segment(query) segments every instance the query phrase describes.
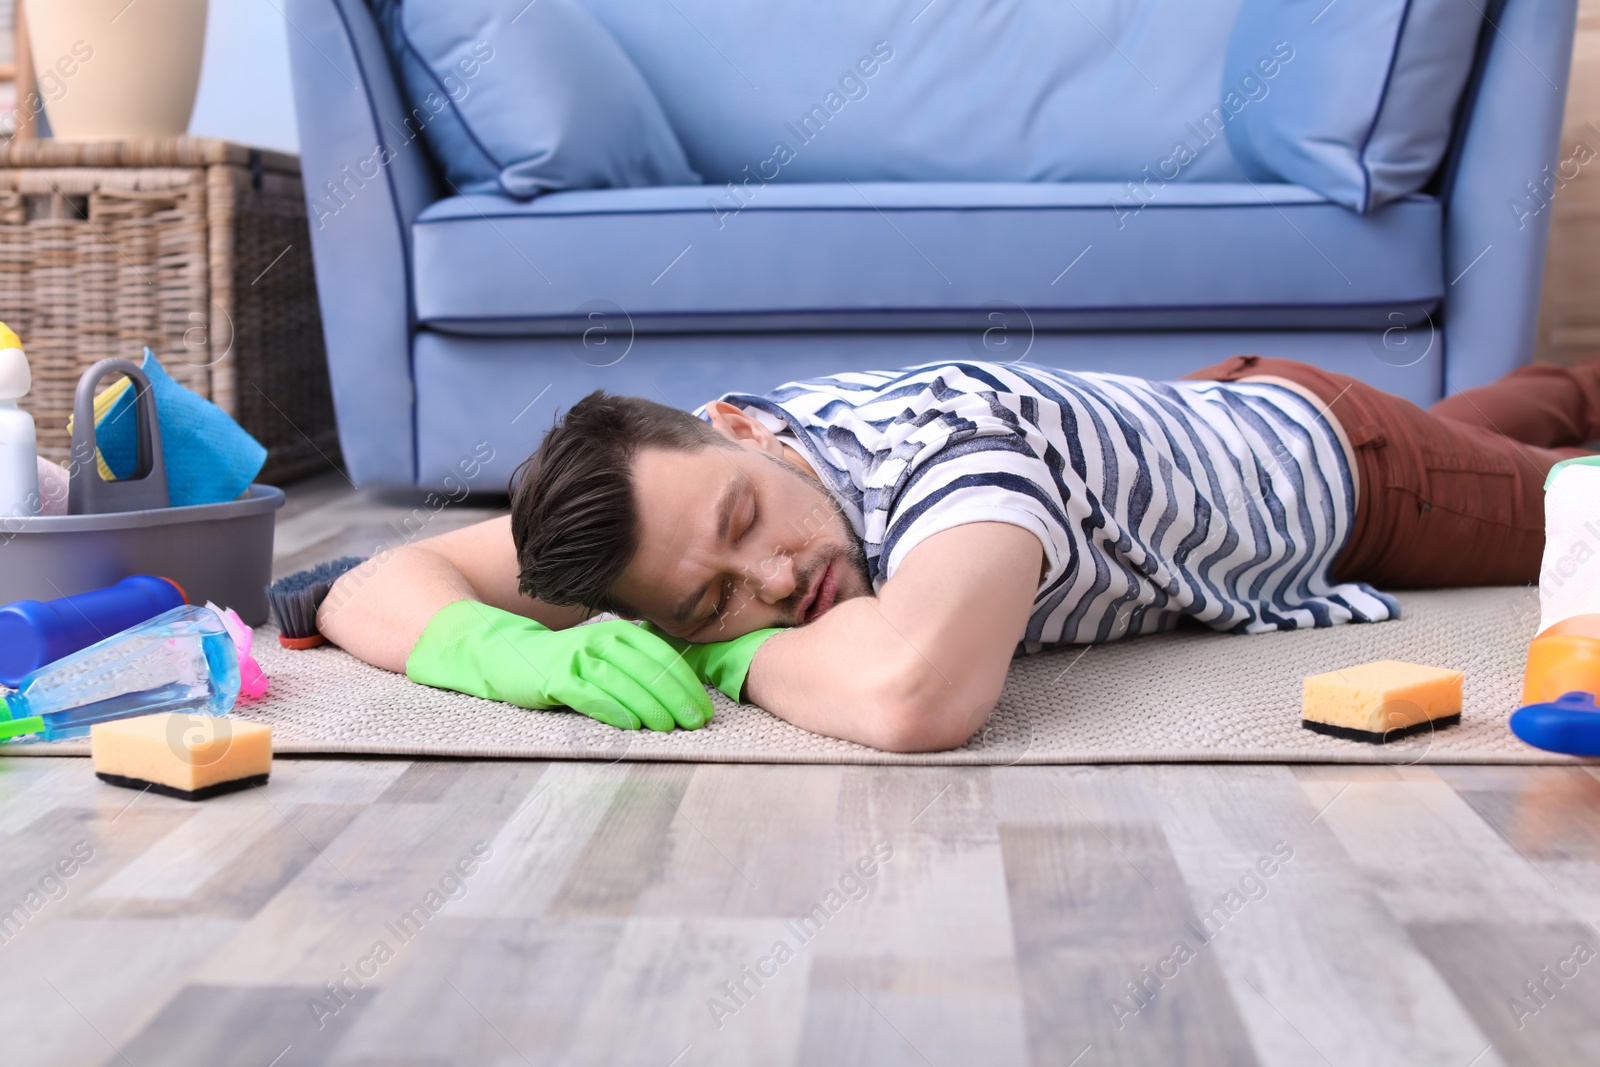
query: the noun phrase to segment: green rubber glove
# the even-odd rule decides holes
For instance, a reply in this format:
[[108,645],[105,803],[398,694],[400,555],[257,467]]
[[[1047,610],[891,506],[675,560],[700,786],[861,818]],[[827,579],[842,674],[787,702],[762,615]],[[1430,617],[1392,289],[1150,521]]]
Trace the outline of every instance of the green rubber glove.
[[728,641],[696,644],[667,635],[648,621],[642,626],[678,651],[700,680],[719,690],[737,703],[743,703],[742,693],[745,681],[757,649],[774,635],[783,632],[785,628],[771,628],[759,630]]
[[406,661],[406,673],[413,681],[536,710],[563,705],[616,728],[670,731],[676,726],[695,730],[711,720],[714,710],[708,695],[676,647],[629,621],[613,620],[554,631],[532,620],[469,599],[448,604],[431,618]]

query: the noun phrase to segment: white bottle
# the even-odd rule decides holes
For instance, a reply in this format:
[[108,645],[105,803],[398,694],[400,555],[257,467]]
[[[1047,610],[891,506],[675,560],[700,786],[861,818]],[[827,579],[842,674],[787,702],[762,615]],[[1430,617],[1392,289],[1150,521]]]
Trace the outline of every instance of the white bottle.
[[1540,633],[1574,616],[1589,615],[1600,617],[1600,455],[1564,460],[1551,469],[1545,481],[1545,508],[1546,542],[1539,579],[1541,606]]
[[9,343],[7,347],[0,348],[0,518],[37,515],[39,511],[36,429],[32,416],[19,408],[17,401],[28,393],[31,386],[31,373],[25,354],[15,342],[15,335],[0,323],[0,343]]

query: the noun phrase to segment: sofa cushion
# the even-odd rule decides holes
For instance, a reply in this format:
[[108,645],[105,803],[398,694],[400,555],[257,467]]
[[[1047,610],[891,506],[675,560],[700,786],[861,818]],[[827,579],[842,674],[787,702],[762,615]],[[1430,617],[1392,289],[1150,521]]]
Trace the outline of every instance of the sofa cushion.
[[410,107],[406,133],[414,137],[419,127],[452,186],[460,193],[495,192],[524,199],[551,190],[687,184],[699,182],[649,86],[607,30],[571,0],[543,0],[535,5],[496,0],[451,0],[447,3],[374,0],[375,15],[400,71]]
[[[1422,188],[1438,168],[1450,141],[1457,104],[1471,71],[1477,39],[1485,18],[1480,0],[1362,0],[1358,3],[1329,4],[1326,0],[1244,0],[1227,53],[1226,81],[1243,83],[1249,78],[1266,92],[1268,71],[1275,75],[1269,97],[1245,107],[1249,96],[1234,95],[1241,109],[1227,124],[1227,139],[1240,162],[1254,179],[1299,183],[1357,211],[1368,211]],[[1277,70],[1279,59],[1290,59],[1286,69]]]
[[1180,142],[1187,162],[1166,177],[1199,180],[1241,180],[1217,119],[1227,42],[1241,0],[826,0],[804,3],[757,0],[580,0],[617,38],[655,90],[693,165],[710,182],[738,181],[761,169],[767,181],[1124,180],[1173,157]]
[[863,328],[965,328],[995,313],[1027,316],[1038,328],[1372,328],[1421,321],[1442,298],[1441,208],[1436,200],[1418,194],[1361,217],[1298,186],[1176,182],[1143,188],[1144,201],[1122,186],[1105,183],[775,183],[745,190],[743,200],[701,186],[556,193],[525,204],[487,195],[450,198],[431,205],[413,223],[415,304],[421,322],[436,329],[489,334],[576,333],[596,314],[626,315],[642,331]]

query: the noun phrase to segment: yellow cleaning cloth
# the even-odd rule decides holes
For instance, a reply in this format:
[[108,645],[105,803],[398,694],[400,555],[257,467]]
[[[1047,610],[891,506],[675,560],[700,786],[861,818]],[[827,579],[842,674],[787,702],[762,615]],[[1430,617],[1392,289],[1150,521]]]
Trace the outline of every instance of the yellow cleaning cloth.
[[[100,393],[94,400],[93,416],[97,429],[107,413],[128,388],[132,380],[123,376],[116,384]],[[97,468],[102,479],[108,481],[115,480],[115,475],[107,464],[102,454],[97,450],[96,456]],[[73,431],[75,416],[69,416],[67,431],[70,436]],[[4,342],[5,334],[0,334],[0,342]]]

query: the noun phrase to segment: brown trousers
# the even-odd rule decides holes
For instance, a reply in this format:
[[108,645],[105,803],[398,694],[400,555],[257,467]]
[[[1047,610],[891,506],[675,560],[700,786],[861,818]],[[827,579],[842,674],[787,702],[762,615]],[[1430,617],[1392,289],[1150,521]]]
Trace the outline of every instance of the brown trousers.
[[1189,379],[1235,381],[1265,374],[1291,380],[1317,396],[1345,432],[1355,452],[1360,487],[1352,532],[1330,571],[1336,581],[1365,580],[1381,589],[1428,588],[1536,583],[1544,545],[1544,480],[1549,469],[1562,459],[1589,454],[1581,445],[1600,438],[1600,359],[1576,366],[1527,365],[1491,384],[1447,397],[1427,410],[1349,377],[1288,360],[1242,355],[1184,376]]

